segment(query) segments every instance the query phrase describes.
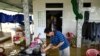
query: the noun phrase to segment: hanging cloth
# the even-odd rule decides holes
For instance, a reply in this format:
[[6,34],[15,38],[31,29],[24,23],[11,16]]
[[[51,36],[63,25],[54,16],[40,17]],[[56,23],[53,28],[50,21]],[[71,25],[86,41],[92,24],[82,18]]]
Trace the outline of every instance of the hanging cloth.
[[76,20],[81,19],[83,19],[83,16],[80,12],[79,14],[79,10],[78,1],[76,0],[71,0],[73,11],[76,16]]

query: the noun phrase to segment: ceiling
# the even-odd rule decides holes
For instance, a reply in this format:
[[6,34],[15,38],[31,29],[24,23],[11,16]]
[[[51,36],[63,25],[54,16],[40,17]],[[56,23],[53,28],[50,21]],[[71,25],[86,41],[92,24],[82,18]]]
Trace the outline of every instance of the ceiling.
[[[23,0],[0,0],[0,9],[2,9],[12,11],[19,12],[23,12],[23,5],[22,4]],[[32,0],[28,0],[29,2],[29,11],[31,14],[33,10],[32,7]]]

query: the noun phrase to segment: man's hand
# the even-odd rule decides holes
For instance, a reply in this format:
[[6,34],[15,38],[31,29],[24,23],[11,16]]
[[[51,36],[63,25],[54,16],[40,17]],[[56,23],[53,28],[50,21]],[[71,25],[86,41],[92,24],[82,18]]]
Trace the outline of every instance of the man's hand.
[[46,53],[46,50],[44,49],[41,50],[42,53]]
[[52,47],[52,44],[49,44],[46,48],[42,48],[42,50],[41,51],[45,53],[46,51]]
[[43,43],[42,48],[46,48],[46,44],[44,44]]

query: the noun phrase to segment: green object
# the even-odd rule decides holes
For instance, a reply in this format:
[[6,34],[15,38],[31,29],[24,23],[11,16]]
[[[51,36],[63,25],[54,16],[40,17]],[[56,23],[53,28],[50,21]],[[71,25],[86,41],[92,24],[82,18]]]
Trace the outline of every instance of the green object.
[[81,19],[83,19],[83,15],[80,13],[79,12],[79,8],[77,0],[71,0],[72,5],[74,14],[76,15],[76,20]]
[[72,40],[72,42],[75,46],[76,45],[77,37],[75,35]]
[[24,40],[21,36],[20,41],[21,44]]

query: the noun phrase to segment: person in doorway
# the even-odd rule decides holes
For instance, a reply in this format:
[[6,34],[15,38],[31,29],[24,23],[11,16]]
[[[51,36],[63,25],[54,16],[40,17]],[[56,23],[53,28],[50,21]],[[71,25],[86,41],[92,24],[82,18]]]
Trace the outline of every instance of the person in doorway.
[[42,52],[46,52],[47,50],[51,48],[51,49],[55,49],[59,48],[59,50],[60,56],[70,56],[70,49],[68,39],[67,41],[63,34],[59,31],[52,31],[52,30],[48,28],[47,27],[44,31],[45,34],[50,37],[50,43],[46,48],[42,49]]

